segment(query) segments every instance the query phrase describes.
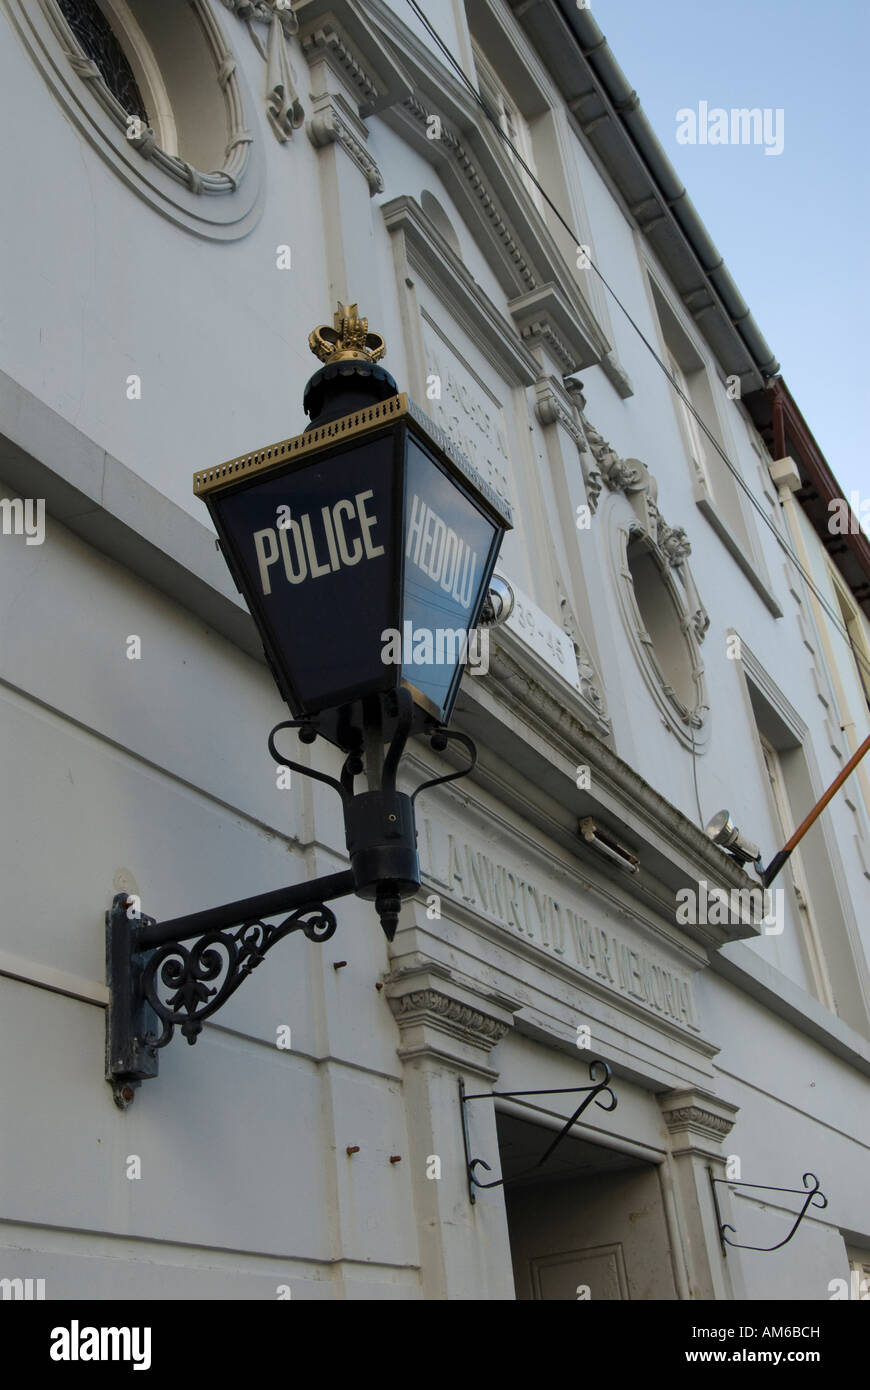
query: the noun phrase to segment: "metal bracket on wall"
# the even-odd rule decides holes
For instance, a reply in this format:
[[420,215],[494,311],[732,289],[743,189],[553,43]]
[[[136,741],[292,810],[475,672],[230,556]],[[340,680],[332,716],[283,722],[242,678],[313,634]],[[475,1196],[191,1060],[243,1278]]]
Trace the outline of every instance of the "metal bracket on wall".
[[[158,1074],[158,1051],[169,1043],[178,1025],[189,1044],[195,1043],[205,1020],[217,1011],[261,962],[272,946],[293,932],[301,931],[312,941],[323,943],[336,931],[336,918],[324,901],[354,892],[354,878],[351,870],[163,923],[138,911],[138,902],[125,894],[116,895],[107,916],[107,977],[111,989],[106,1034],[106,1073],[119,1108],[126,1109],[133,1099],[136,1085]],[[292,909],[289,916],[276,925],[263,922],[262,918]],[[192,947],[183,943],[197,937]]]
[[[769,1252],[782,1248],[792,1239],[811,1205],[814,1204],[821,1208],[827,1207],[827,1199],[820,1189],[819,1179],[810,1172],[804,1174],[802,1180],[804,1185],[803,1189],[792,1189],[725,1179],[717,1179],[713,1177],[712,1169],[708,1168],[723,1254],[727,1256],[726,1246],[763,1252]],[[723,1223],[716,1190],[716,1185],[726,1185],[730,1187],[744,1187],[759,1190],[796,1194],[805,1197],[803,1205],[786,1237],[775,1245],[768,1247],[763,1247],[731,1241],[726,1235],[726,1230],[736,1234],[736,1229],[728,1223]]]
[[[466,1106],[468,1102],[480,1099],[492,1100],[496,1098],[515,1099],[531,1096],[562,1094],[583,1094],[584,1098],[536,1163],[513,1178],[519,1178],[535,1172],[548,1160],[582,1113],[594,1101],[601,1108],[611,1112],[617,1105],[617,1098],[609,1085],[612,1070],[602,1059],[594,1059],[589,1064],[590,1086],[513,1092],[491,1092],[467,1094],[463,1078],[458,1079],[462,1127],[470,1203],[476,1203],[475,1187],[492,1188],[505,1184],[504,1177],[487,1183],[479,1181],[474,1170],[479,1166],[489,1172],[492,1167],[481,1158],[472,1158]],[[604,1092],[612,1103],[607,1104],[599,1098]],[[596,1079],[596,1068],[600,1069],[600,1079]]]
[[[446,730],[426,714],[420,727],[410,691],[400,689],[327,713],[333,722],[325,733],[315,718],[283,721],[268,736],[269,755],[280,768],[327,784],[341,796],[349,869],[163,922],[141,913],[138,897],[117,893],[106,915],[106,961],[109,995],[106,1036],[106,1075],[119,1108],[127,1109],[140,1082],[157,1076],[159,1051],[170,1042],[177,1026],[192,1045],[206,1020],[216,1013],[279,941],[298,931],[317,944],[329,941],[336,929],[336,917],[326,903],[352,894],[373,902],[387,939],[393,941],[403,900],[414,896],[421,888],[414,806],[420,792],[465,777],[475,766],[477,754],[473,741],[462,733]],[[414,732],[428,736],[431,748],[441,753],[454,741],[464,750],[468,762],[460,769],[425,781],[410,795],[396,790],[397,770],[409,737]],[[346,753],[339,780],[281,754],[274,736],[285,728],[297,728],[301,743],[311,744],[320,734]],[[355,794],[355,779],[365,771],[369,790]],[[276,924],[264,919],[290,913]]]

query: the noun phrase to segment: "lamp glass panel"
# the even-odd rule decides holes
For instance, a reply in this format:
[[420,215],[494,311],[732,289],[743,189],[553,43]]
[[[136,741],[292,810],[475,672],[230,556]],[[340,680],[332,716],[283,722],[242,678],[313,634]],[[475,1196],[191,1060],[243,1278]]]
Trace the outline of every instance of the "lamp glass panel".
[[489,576],[492,546],[497,527],[410,433],[406,452],[402,677],[441,713],[446,707],[457,666],[464,660],[467,632],[478,610],[482,587]]
[[248,604],[273,661],[305,712],[312,712],[396,683],[382,659],[382,632],[395,621],[394,486],[394,442],[392,433],[362,443],[282,474],[271,474],[235,492],[218,493],[212,503],[213,515]]

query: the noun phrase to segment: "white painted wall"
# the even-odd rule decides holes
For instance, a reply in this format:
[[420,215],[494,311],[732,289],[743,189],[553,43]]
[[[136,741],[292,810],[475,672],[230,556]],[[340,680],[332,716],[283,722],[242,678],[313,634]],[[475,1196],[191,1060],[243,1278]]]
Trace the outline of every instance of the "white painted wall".
[[[867,1040],[829,1018],[852,1063],[704,965],[707,959],[652,904],[641,914],[619,885],[565,848],[557,813],[546,832],[537,807],[512,794],[519,772],[492,753],[485,782],[423,799],[439,835],[475,845],[694,979],[698,1024],[680,1031],[540,940],[515,931],[447,875],[442,921],[427,922],[423,902],[408,908],[391,954],[369,907],[352,899],[339,904],[340,933],[323,947],[288,941],[208,1026],[194,1051],[175,1041],[127,1114],[117,1111],[103,1078],[104,910],[120,887],[141,894],[144,910],[162,919],[344,866],[344,840],[333,797],[319,786],[277,791],[265,734],[285,713],[266,669],[174,601],[49,518],[43,547],[0,536],[0,723],[6,791],[0,812],[0,1062],[9,1123],[0,1130],[0,1275],[47,1277],[50,1297],[272,1298],[283,1283],[299,1298],[512,1297],[510,1245],[500,1194],[470,1207],[465,1190],[455,1086],[458,1071],[478,1088],[580,1084],[574,1028],[591,1018],[597,1047],[622,1069],[621,1103],[601,1132],[668,1151],[669,1137],[651,1095],[696,1085],[741,1108],[722,1152],[740,1152],[746,1179],[785,1185],[812,1168],[832,1200],[784,1255],[736,1259],[750,1297],[822,1298],[844,1263],[840,1227],[868,1235],[860,1174],[865,1148]],[[181,230],[137,198],[64,113],[0,7],[0,89],[14,134],[2,154],[7,243],[0,270],[0,371],[203,526],[207,514],[191,492],[192,471],[301,431],[309,329],[331,318],[341,264],[366,267],[344,288],[389,340],[388,365],[404,388],[411,364],[391,240],[379,209],[393,198],[433,191],[453,223],[468,271],[505,319],[509,308],[480,229],[467,223],[436,171],[378,115],[369,120],[369,150],[384,174],[384,191],[370,199],[359,172],[337,145],[317,152],[301,129],[285,147],[275,142],[262,109],[264,66],[241,24],[219,3],[213,8],[237,56],[263,169],[263,215],[246,238],[216,243]],[[689,532],[694,577],[711,623],[702,651],[710,694],[710,742],[696,764],[703,816],[727,805],[768,859],[778,847],[741,674],[725,653],[725,634],[736,629],[805,723],[819,792],[839,768],[796,619],[799,610],[769,531],[758,531],[777,620],[697,508],[669,383],[613,305],[604,328],[635,392],[623,401],[598,367],[582,371],[588,418],[622,457],[642,459],[656,477],[662,515]],[[417,298],[490,398],[508,443],[517,519],[502,565],[551,620],[560,622],[550,551],[581,464],[573,447],[560,454],[533,412],[534,392],[499,377],[488,349],[419,281]],[[629,504],[608,493],[566,565],[598,664],[616,752],[668,803],[697,824],[691,757],[660,720],[622,628],[608,559],[609,531]],[[637,239],[613,193],[576,138],[574,170],[599,266],[652,342],[657,333]],[[430,959],[485,1011],[517,1013],[516,1029],[494,1044],[440,1033],[436,1004],[420,1036],[394,1018],[396,972]],[[730,960],[756,960],[799,999],[808,982],[791,907],[783,934],[727,950]],[[854,843],[855,815],[839,796],[828,813],[828,840],[842,857],[844,909],[866,934],[866,881]],[[727,451],[765,507],[751,436],[702,343]],[[445,0],[426,9],[453,47],[462,8]],[[423,1168],[436,1143],[445,1169],[437,1194]],[[326,225],[323,211],[340,185],[346,225]],[[305,59],[297,44],[292,53],[304,106],[310,101]],[[275,1049],[276,1027],[291,1025],[293,1051]],[[276,269],[278,245],[292,246],[293,270]],[[127,1155],[142,1156],[142,1180],[127,1180]],[[129,635],[142,636],[142,661],[126,659]],[[129,374],[141,375],[142,400],[126,399]],[[475,1121],[493,1152],[493,1114]],[[310,758],[336,770],[320,744]],[[61,464],[36,438],[44,464]]]

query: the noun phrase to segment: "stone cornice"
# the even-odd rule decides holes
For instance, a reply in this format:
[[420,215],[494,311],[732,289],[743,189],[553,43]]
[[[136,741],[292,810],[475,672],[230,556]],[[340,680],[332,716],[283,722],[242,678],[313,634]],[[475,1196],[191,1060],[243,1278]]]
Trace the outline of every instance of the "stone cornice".
[[[582,701],[552,687],[528,650],[507,631],[495,629],[491,637],[489,673],[485,681],[465,682],[455,723],[514,763],[520,754],[513,740],[519,739],[527,757],[540,764],[531,776],[553,795],[557,787],[560,804],[579,805],[572,777],[564,777],[563,768],[589,767],[591,787],[584,795],[583,814],[597,815],[619,835],[624,830],[629,841],[637,846],[646,872],[624,880],[624,891],[642,898],[647,908],[654,897],[661,908],[663,895],[704,879],[725,889],[753,887],[753,881],[687,817],[650,786],[604,742],[593,721],[592,712]],[[714,950],[727,941],[760,934],[755,927],[706,924],[681,928]],[[462,718],[462,707],[473,716],[465,722]]]
[[[367,0],[368,27],[399,60],[413,81],[413,89],[401,105],[395,103],[384,115],[403,137],[438,168],[468,221],[484,228],[495,254],[493,267],[509,297],[521,300],[534,294],[542,298],[537,312],[528,311],[523,335],[531,342],[542,341],[567,371],[600,362],[612,348],[553,236],[525,190],[520,175],[500,142],[481,122],[480,109],[467,91],[382,0]],[[429,136],[431,120],[438,122],[439,138]]]
[[386,980],[386,995],[401,1034],[399,1054],[404,1060],[425,1056],[440,1058],[459,1068],[475,1070],[485,1075],[494,1075],[487,1064],[488,1055],[512,1027],[513,1016],[520,1006],[517,1000],[466,979],[447,966],[415,953],[406,963],[399,963]]
[[739,1108],[703,1090],[688,1089],[666,1093],[656,1097],[676,1151],[692,1151],[707,1154],[713,1145],[713,1156],[732,1130]]
[[354,121],[351,113],[342,110],[341,98],[326,93],[317,97],[312,103],[312,114],[306,128],[310,141],[315,148],[322,148],[336,142],[343,149],[367,180],[371,196],[384,190],[384,180],[378,165],[367,149],[362,137],[353,130]]
[[294,13],[298,24],[301,46],[309,65],[324,59],[356,98],[361,116],[366,117],[404,100],[412,90],[412,83],[390,48],[384,43],[371,21],[370,0],[363,4],[356,0],[294,0]]
[[562,287],[556,283],[546,283],[535,287],[511,300],[509,310],[524,339],[532,345],[542,342],[547,346],[566,376],[586,366],[601,361],[601,354],[591,336],[586,333],[583,319],[577,315],[577,302],[570,302]]
[[[569,693],[561,683],[557,688],[545,684],[547,667],[539,666],[533,653],[508,630],[495,630],[491,636],[490,653],[490,675],[494,684],[511,702],[516,698],[518,710],[528,705],[528,712],[539,717],[542,726],[550,729],[553,734],[567,721],[567,728],[592,736],[605,737],[610,733],[610,723],[599,704],[584,697],[581,692]],[[573,739],[571,745],[573,757]]]
[[328,57],[342,72],[357,94],[361,110],[370,111],[381,94],[375,78],[355,56],[339,31],[331,23],[308,32],[302,39],[302,48],[309,63],[320,57]]
[[586,441],[578,422],[572,402],[561,381],[551,375],[540,377],[535,384],[535,414],[540,423],[545,426],[556,424],[561,425],[572,439],[581,453],[587,451]]
[[483,349],[488,358],[507,379],[525,387],[535,381],[539,370],[534,358],[523,343],[514,326],[504,317],[477,283],[460,258],[446,242],[414,199],[405,194],[382,205],[381,211],[390,234],[404,234],[410,265],[436,293]]
[[[431,144],[452,155],[461,174],[469,184],[475,203],[487,220],[490,230],[500,245],[502,256],[508,263],[515,277],[528,289],[534,289],[537,283],[528,253],[521,246],[516,234],[508,224],[491,194],[484,176],[456,130],[439,116],[441,122],[441,138]],[[424,131],[431,117],[439,114],[432,103],[425,102],[415,93],[405,100],[404,109]]]
[[390,1001],[391,1007],[400,1027],[418,1023],[422,1019],[435,1024],[440,1029],[488,1051],[502,1039],[509,1029],[509,1024],[433,989],[410,992]]

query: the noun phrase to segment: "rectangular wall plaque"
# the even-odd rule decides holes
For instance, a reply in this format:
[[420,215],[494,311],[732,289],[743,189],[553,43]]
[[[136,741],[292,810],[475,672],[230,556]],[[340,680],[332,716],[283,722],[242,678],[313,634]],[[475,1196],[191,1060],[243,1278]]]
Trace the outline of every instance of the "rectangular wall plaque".
[[575,690],[581,694],[581,687],[576,657],[573,645],[569,637],[556,622],[549,618],[507,575],[502,575],[515,594],[515,605],[512,613],[505,624],[506,628],[515,634]]

